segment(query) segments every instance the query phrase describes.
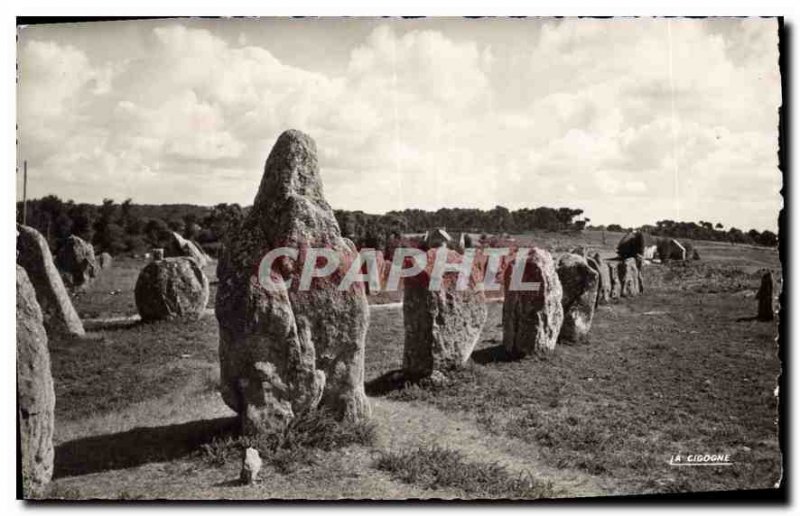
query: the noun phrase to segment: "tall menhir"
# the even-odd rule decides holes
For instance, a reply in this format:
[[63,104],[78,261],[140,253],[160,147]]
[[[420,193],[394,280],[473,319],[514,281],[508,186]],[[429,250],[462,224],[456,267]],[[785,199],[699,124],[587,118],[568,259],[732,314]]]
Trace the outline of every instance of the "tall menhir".
[[[365,341],[369,318],[367,301],[363,285],[357,282],[347,290],[339,291],[336,287],[345,272],[344,268],[325,278],[316,278],[307,292],[299,289],[304,250],[313,247],[324,247],[336,253],[342,264],[349,264],[358,255],[352,243],[343,238],[332,210],[323,195],[315,142],[308,135],[289,129],[279,137],[269,156],[254,204],[241,225],[229,237],[218,265],[219,286],[216,301],[216,313],[220,330],[221,393],[226,403],[241,415],[245,431],[251,432],[286,422],[298,414],[318,407],[329,410],[338,418],[357,419],[368,417],[371,411],[363,387]],[[260,285],[257,273],[260,260],[269,251],[278,247],[298,248],[299,256],[295,262],[279,261],[271,272],[273,283],[279,287],[270,291]]]

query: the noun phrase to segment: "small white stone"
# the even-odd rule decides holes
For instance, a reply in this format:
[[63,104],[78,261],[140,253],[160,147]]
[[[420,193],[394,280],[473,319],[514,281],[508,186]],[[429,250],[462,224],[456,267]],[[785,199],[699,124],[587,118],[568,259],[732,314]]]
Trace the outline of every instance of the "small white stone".
[[251,447],[244,449],[242,467],[240,477],[243,484],[254,484],[262,467],[262,460],[257,450]]

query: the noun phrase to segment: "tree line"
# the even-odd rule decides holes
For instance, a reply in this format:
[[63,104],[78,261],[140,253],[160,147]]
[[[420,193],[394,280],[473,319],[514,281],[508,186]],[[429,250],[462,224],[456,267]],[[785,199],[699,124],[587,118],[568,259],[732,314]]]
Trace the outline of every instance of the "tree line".
[[679,239],[683,238],[688,239],[737,243],[774,247],[778,245],[778,235],[768,230],[760,231],[753,229],[746,232],[736,227],[731,227],[727,229],[719,222],[715,224],[707,221],[691,222],[678,222],[670,220],[662,220],[653,225],[645,225],[638,228],[625,228],[616,224],[595,227],[591,229],[604,229],[610,231],[626,232],[635,229],[657,236],[669,237]]
[[[221,203],[211,207],[186,204],[152,205],[136,204],[129,198],[119,203],[105,198],[100,205],[65,201],[54,195],[27,201],[26,223],[43,234],[53,250],[57,250],[67,237],[74,234],[93,244],[98,252],[138,254],[165,245],[170,231],[174,231],[186,238],[199,242],[208,253],[217,255],[225,236],[241,222],[249,209],[238,204]],[[444,228],[451,232],[488,233],[520,233],[532,231],[581,231],[590,221],[581,209],[540,207],[511,210],[500,205],[489,210],[470,208],[444,208],[434,211],[415,209],[388,212],[382,215],[365,213],[361,211],[335,210],[334,214],[344,235],[358,246],[385,250],[408,233],[420,233],[435,228]],[[774,232],[752,230],[745,232],[733,227],[725,230],[722,225],[703,221],[698,223],[664,220],[638,229],[660,236],[775,246],[779,240]],[[607,226],[587,226],[592,229],[604,229],[610,231],[625,231],[631,229],[612,224]],[[23,220],[23,202],[17,202],[17,221]]]
[[[134,204],[130,198],[119,204],[111,199],[104,199],[101,205],[64,201],[53,194],[42,198],[28,201],[24,217],[28,225],[38,230],[46,239],[52,250],[57,250],[68,236],[75,235],[93,244],[97,252],[107,252],[113,255],[122,253],[137,254],[146,252],[153,248],[166,246],[171,230],[202,244],[206,251],[214,254],[229,229],[238,225],[246,212],[237,204],[221,204],[211,207],[196,206],[187,204],[159,205]],[[23,202],[17,202],[17,222],[23,222]]]

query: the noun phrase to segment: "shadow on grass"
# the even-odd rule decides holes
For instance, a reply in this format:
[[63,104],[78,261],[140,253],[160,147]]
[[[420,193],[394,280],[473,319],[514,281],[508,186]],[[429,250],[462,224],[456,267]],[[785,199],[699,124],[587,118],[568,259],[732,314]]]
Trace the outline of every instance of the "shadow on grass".
[[380,396],[388,394],[390,392],[403,389],[409,381],[405,376],[402,370],[392,370],[380,376],[364,383],[365,391],[368,396]]
[[173,460],[186,456],[198,450],[201,445],[211,442],[214,437],[237,433],[239,429],[238,417],[227,417],[158,427],[136,428],[123,432],[74,440],[57,446],[55,450],[54,469],[54,478],[82,475],[110,470],[130,468],[149,463]]
[[118,331],[131,329],[137,326],[145,324],[139,319],[118,318],[120,319],[102,320],[84,320],[84,327],[86,331],[98,332],[101,331]]
[[521,358],[508,352],[502,344],[499,344],[494,346],[480,349],[473,352],[471,356],[472,361],[482,365],[499,362],[509,362],[517,360]]

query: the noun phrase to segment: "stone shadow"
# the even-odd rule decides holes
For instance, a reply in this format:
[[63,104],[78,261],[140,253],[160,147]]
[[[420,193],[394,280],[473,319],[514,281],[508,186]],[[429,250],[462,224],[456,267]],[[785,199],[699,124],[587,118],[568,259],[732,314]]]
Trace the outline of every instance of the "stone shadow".
[[520,357],[508,352],[502,344],[499,344],[494,346],[483,348],[473,351],[470,359],[475,363],[483,365],[492,363],[503,362],[509,362],[519,360]]
[[130,468],[153,462],[168,461],[184,457],[198,450],[203,444],[210,443],[213,438],[237,434],[240,428],[238,417],[225,417],[221,418],[157,427],[143,427],[112,434],[83,438],[60,444],[55,448],[54,469],[54,478],[82,475],[111,470]]
[[390,392],[403,389],[411,381],[405,375],[402,370],[392,370],[378,377],[368,381],[364,385],[367,396],[380,396],[388,394]]

